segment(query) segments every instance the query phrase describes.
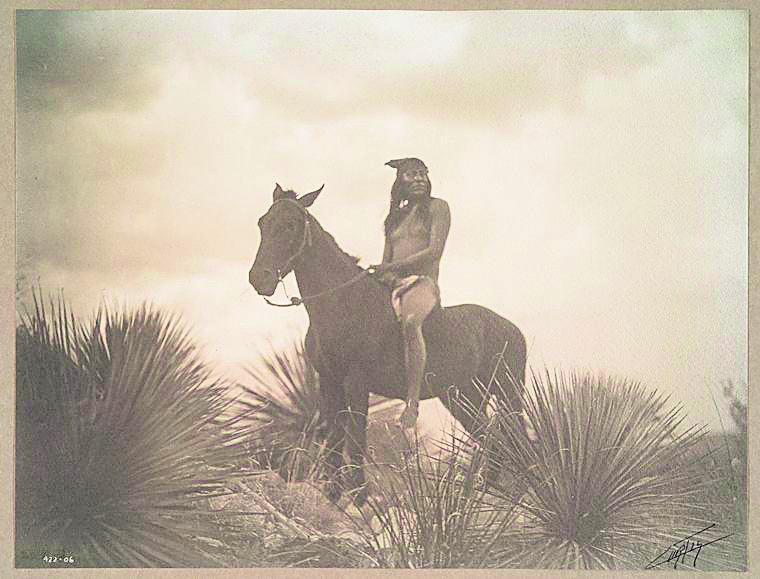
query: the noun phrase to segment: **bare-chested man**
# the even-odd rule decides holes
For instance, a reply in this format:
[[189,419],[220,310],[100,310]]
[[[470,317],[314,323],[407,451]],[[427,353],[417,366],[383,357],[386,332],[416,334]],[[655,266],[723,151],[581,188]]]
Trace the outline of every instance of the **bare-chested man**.
[[431,197],[431,186],[426,165],[420,160],[415,158],[404,158],[385,163],[398,171],[391,192],[390,210],[384,222],[385,242],[382,264],[370,267],[382,280],[393,285],[392,305],[401,324],[404,343],[407,395],[405,408],[400,418],[401,425],[405,428],[414,427],[418,416],[420,388],[423,378],[427,355],[422,330],[423,320],[441,303],[438,285],[439,265],[450,227],[450,213],[448,204],[442,199]]

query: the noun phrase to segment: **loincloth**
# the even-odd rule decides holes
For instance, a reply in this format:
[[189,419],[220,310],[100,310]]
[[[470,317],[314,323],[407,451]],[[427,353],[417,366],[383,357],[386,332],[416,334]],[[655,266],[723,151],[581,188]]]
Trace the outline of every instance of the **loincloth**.
[[421,292],[420,296],[423,302],[425,297],[429,297],[429,309],[431,310],[440,304],[440,292],[438,286],[433,279],[428,276],[422,275],[410,275],[395,280],[391,296],[391,304],[396,315],[400,320],[401,312],[401,303],[402,297],[412,290],[416,292]]

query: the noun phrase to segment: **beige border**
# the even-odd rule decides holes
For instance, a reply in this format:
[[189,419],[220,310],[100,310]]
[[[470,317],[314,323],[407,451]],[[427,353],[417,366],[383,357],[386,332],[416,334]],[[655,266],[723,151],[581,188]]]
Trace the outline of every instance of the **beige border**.
[[[757,199],[758,175],[757,117],[754,113],[754,95],[759,94],[758,73],[757,34],[750,0],[661,0],[657,1],[633,0],[521,0],[510,2],[503,0],[254,0],[169,0],[165,1],[115,0],[92,1],[78,0],[12,0],[0,8],[2,19],[0,27],[0,73],[4,82],[0,86],[0,131],[4,137],[0,142],[0,281],[0,326],[0,378],[6,390],[0,404],[2,422],[11,426],[0,451],[0,470],[4,492],[0,506],[0,576],[49,576],[100,577],[121,576],[142,577],[165,576],[198,577],[199,570],[154,570],[136,569],[123,570],[83,569],[51,572],[47,570],[17,570],[13,568],[13,466],[14,351],[13,346],[15,315],[15,193],[14,10],[23,8],[74,9],[168,9],[240,9],[263,8],[466,10],[479,9],[633,9],[637,10],[744,9],[750,11],[750,116],[749,277],[749,377],[760,376],[760,360],[754,346],[756,330],[760,324],[760,310],[756,303],[759,286],[760,248],[756,242],[756,229],[760,220],[760,210]],[[217,570],[203,569],[203,576],[230,577],[330,577],[334,579],[362,576],[460,577],[466,574],[471,577],[579,577],[592,575],[588,572],[510,571],[465,570],[363,571],[352,569],[223,569]],[[750,509],[750,538],[749,569],[758,567],[758,509]],[[760,427],[760,409],[752,395],[749,413],[751,449],[754,449]],[[593,577],[647,576],[652,572],[594,572]],[[759,471],[758,452],[750,452],[750,476]],[[757,486],[750,482],[749,505],[760,504]],[[749,573],[708,573],[701,576],[749,577]],[[677,576],[674,572],[658,571],[657,577]]]

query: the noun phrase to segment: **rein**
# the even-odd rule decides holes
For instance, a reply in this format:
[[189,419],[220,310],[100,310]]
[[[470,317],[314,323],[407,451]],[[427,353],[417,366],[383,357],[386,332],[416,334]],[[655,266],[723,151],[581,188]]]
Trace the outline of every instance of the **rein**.
[[[290,297],[290,303],[280,304],[270,301],[266,296],[262,296],[267,304],[276,307],[285,307],[298,306],[302,304],[335,292],[357,281],[361,278],[370,274],[369,270],[362,269],[358,274],[342,284],[310,296],[302,297]],[[283,269],[287,271],[291,264],[293,262],[300,257],[304,250],[312,245],[311,224],[311,216],[305,207],[298,205],[304,214],[304,233],[302,241],[298,249],[287,261]],[[277,285],[282,284],[285,290],[284,277],[281,269],[277,269]]]
[[[266,303],[272,306],[279,307],[299,306],[308,301],[312,301],[313,300],[335,292],[357,281],[364,276],[369,275],[369,271],[364,269],[355,276],[339,285],[316,294],[304,297],[290,297],[290,303],[280,304],[272,302],[266,297],[264,296]],[[278,284],[282,283],[284,288],[283,278],[279,276]]]

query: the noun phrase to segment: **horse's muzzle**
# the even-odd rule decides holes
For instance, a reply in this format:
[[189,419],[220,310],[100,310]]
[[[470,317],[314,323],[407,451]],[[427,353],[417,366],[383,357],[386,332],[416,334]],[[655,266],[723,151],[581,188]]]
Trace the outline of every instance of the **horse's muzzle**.
[[258,294],[269,297],[273,295],[277,286],[277,278],[274,272],[268,269],[253,267],[249,272],[249,282],[254,288]]

